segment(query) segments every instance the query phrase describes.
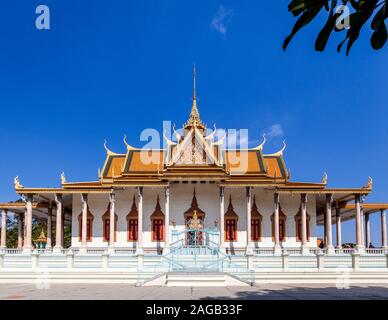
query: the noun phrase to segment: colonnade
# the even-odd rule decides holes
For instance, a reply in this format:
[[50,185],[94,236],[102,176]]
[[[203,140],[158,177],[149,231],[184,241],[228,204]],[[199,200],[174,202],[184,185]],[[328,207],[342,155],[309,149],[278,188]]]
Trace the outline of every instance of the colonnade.
[[[370,228],[370,213],[363,214],[363,198],[357,193],[355,197],[356,249],[360,252],[364,251],[371,241]],[[32,249],[32,221],[33,195],[29,194],[23,197],[25,204],[25,214],[18,214],[18,248],[23,247],[24,252]],[[56,236],[54,251],[60,251],[63,247],[63,232],[64,222],[63,199],[62,194],[55,194]],[[334,253],[332,234],[332,216],[333,194],[326,194],[326,206],[324,218],[325,242],[328,254]],[[308,252],[307,243],[307,193],[301,193],[301,254]],[[137,187],[138,230],[137,253],[143,253],[143,187]],[[274,253],[281,253],[279,222],[280,206],[280,193],[274,192]],[[246,254],[252,254],[251,225],[252,191],[252,187],[246,187],[246,212],[247,216],[246,249]],[[81,246],[80,251],[86,251],[87,245],[87,225],[88,203],[88,194],[81,194],[82,211],[81,232]],[[170,189],[167,185],[165,189],[165,252],[169,250],[170,238]],[[219,197],[220,247],[224,248],[225,194],[225,187],[221,186],[219,190]],[[115,244],[114,239],[115,227],[115,193],[113,189],[109,194],[110,210],[109,249],[113,249]],[[341,207],[337,205],[335,209],[336,237],[337,248],[342,248],[342,232]],[[54,207],[50,201],[48,208],[47,221],[47,248],[52,248],[52,216]],[[381,244],[382,248],[388,248],[387,241],[386,210],[381,208]],[[5,248],[6,244],[7,210],[3,208],[1,220],[1,238],[0,247]]]

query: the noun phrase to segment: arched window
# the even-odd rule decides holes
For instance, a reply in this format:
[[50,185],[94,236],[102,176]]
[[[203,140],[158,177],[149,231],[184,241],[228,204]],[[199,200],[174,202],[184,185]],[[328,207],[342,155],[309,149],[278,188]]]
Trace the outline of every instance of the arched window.
[[262,217],[257,208],[255,196],[254,195],[253,206],[252,204],[251,215],[251,240],[254,241],[261,241],[262,218]]
[[161,207],[159,201],[159,194],[157,198],[157,203],[154,211],[152,215],[151,214],[152,234],[152,241],[164,241],[164,218],[165,218],[164,214],[161,209]]
[[[88,206],[87,219],[87,241],[90,242],[92,241],[93,232],[93,223],[94,217],[90,211]],[[82,241],[82,212],[81,212],[78,217],[79,227],[79,241]]]
[[237,230],[238,216],[235,212],[233,207],[232,202],[231,196],[230,195],[228,208],[224,218],[225,222],[225,241],[228,242],[233,242],[237,241]]
[[[296,240],[299,242],[303,241],[302,240],[302,223],[301,208],[300,206],[299,210],[295,216],[296,235]],[[306,236],[308,242],[310,238],[310,216],[306,211]]]
[[[279,239],[282,243],[283,242],[286,240],[286,216],[282,210],[280,206],[279,209]],[[272,230],[272,239],[274,240],[275,221],[274,220],[274,212],[271,216]]]
[[138,241],[138,212],[136,204],[135,195],[133,197],[133,201],[131,210],[128,214],[126,218],[127,218],[127,240],[130,242],[134,242]]
[[[102,217],[103,223],[103,241],[109,241],[110,239],[110,202],[109,204],[106,211]],[[114,241],[116,241],[116,237],[117,223],[118,217],[116,213],[115,215],[114,236]]]

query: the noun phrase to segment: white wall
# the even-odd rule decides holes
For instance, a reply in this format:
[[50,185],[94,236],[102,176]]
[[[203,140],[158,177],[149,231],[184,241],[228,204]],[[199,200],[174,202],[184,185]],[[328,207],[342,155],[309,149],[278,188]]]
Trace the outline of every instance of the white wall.
[[[171,184],[170,191],[170,229],[173,230],[172,219],[176,220],[176,230],[185,230],[184,212],[190,207],[195,186],[199,206],[206,214],[204,222],[205,228],[214,227],[215,220],[220,220],[219,211],[219,187],[215,184],[194,184],[190,183],[186,184]],[[143,208],[143,247],[148,248],[154,248],[165,245],[151,241],[151,222],[150,217],[155,208],[158,193],[162,210],[165,214],[165,197],[163,188],[144,187]],[[273,192],[262,188],[254,188],[252,194],[256,196],[256,203],[259,211],[263,217],[262,240],[253,244],[257,247],[273,247],[271,222],[270,218],[274,211]],[[118,217],[116,247],[132,247],[136,244],[127,241],[127,222],[126,217],[131,209],[133,196],[136,192],[135,188],[129,188],[125,190],[116,192],[116,213]],[[233,208],[239,216],[237,242],[224,244],[236,248],[243,248],[246,244],[246,197],[245,188],[225,188],[225,212],[229,203],[229,195],[232,195]],[[103,229],[102,216],[106,211],[109,201],[108,195],[90,194],[88,200],[90,210],[94,216],[92,241],[87,243],[89,247],[106,247],[108,243],[103,241]],[[287,215],[286,226],[286,240],[283,246],[292,247],[300,246],[295,237],[296,230],[294,217],[299,209],[301,196],[281,195],[280,199],[282,210]],[[78,215],[82,212],[80,195],[73,195],[72,235],[72,246],[79,247],[81,244],[78,238]],[[310,239],[309,246],[316,247],[316,209],[315,196],[309,196],[307,210],[310,217]]]

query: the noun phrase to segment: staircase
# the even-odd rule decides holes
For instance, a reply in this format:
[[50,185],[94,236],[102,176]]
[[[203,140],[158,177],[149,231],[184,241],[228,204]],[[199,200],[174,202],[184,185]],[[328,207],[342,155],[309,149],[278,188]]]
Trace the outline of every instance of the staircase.
[[204,245],[185,245],[183,239],[173,243],[170,248],[170,252],[162,256],[162,260],[160,266],[156,266],[155,269],[168,270],[167,272],[157,274],[142,281],[139,281],[139,285],[152,286],[245,286],[254,284],[254,272],[248,269],[245,265],[233,263],[231,257],[221,252],[217,243],[209,241]]
[[197,272],[170,272],[165,274],[162,274],[147,281],[142,284],[144,286],[156,286],[179,287],[213,287],[236,286],[249,286],[253,283],[246,281],[227,273],[221,272],[212,273],[212,272],[201,273]]

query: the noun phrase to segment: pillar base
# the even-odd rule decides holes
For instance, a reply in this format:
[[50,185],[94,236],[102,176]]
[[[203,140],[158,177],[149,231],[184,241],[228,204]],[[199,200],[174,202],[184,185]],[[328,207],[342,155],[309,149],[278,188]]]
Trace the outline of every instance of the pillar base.
[[22,252],[22,254],[31,254],[32,252],[32,247],[23,247]]
[[144,255],[144,249],[141,247],[137,247],[136,249],[136,253],[134,254],[139,255]]
[[60,254],[61,253],[63,248],[59,246],[57,247],[56,245],[53,249],[53,253],[56,254]]
[[251,246],[247,246],[246,249],[246,255],[253,255],[253,250]]
[[327,255],[333,255],[335,254],[335,250],[334,246],[330,245],[332,246],[327,246]]
[[114,254],[115,252],[115,246],[109,246],[107,252],[109,254]]
[[87,254],[87,247],[81,247],[79,250],[79,254]]
[[356,246],[356,251],[361,254],[362,254],[366,253],[365,246],[361,245],[357,245],[359,246]]
[[282,253],[282,249],[280,245],[275,245],[274,248],[274,255],[281,255]]
[[308,247],[306,245],[302,245],[301,248],[301,255],[310,255],[310,251]]

